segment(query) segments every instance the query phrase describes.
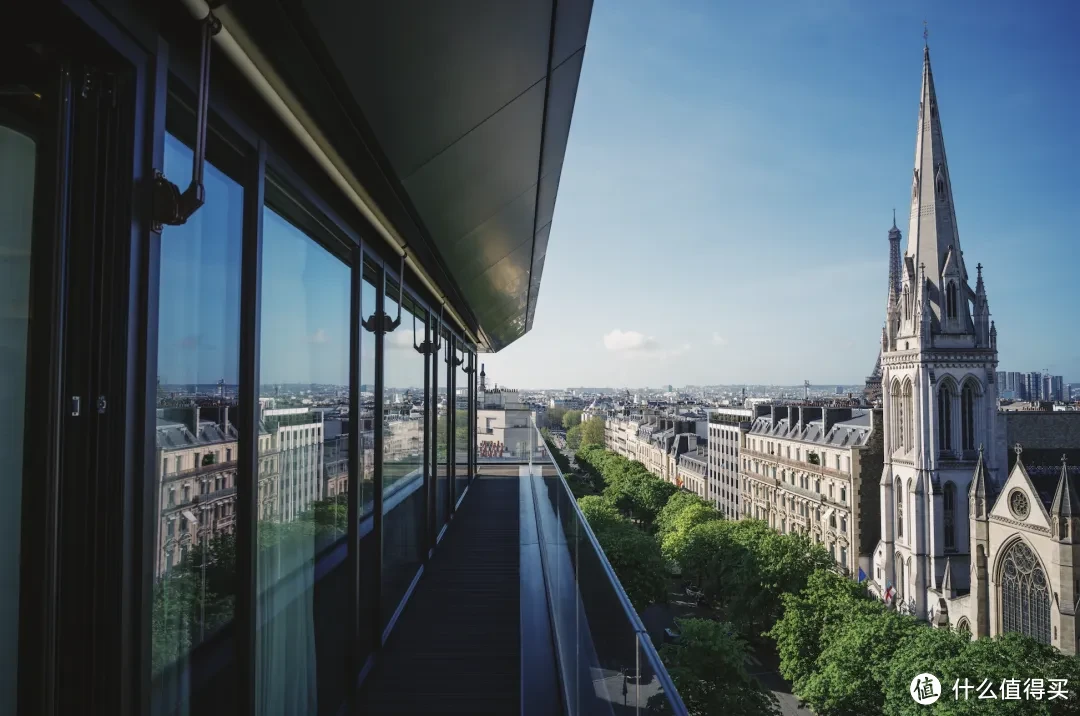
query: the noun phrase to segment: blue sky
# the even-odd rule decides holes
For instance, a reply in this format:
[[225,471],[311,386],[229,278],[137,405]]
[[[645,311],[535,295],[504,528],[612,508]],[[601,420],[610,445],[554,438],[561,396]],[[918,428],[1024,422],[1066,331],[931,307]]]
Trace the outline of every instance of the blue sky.
[[1079,43],[1074,42],[1080,6],[1064,2],[879,3],[797,0],[757,3],[596,0],[533,331],[498,354],[483,356],[490,380],[520,387],[674,385],[716,383],[861,383],[876,357],[885,304],[889,229],[893,211],[906,218],[917,125],[924,16],[929,24],[929,41],[963,249],[969,266],[982,262],[991,310],[998,327],[1001,370],[1048,370],[1080,382],[1080,338],[1074,326],[1080,249],[1074,234],[1080,223]]

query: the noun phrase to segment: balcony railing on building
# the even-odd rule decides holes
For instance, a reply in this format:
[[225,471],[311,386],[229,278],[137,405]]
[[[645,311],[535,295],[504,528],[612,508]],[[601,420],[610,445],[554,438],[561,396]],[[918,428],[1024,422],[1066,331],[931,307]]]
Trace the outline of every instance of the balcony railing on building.
[[665,713],[679,715],[688,713],[646,630],[583,515],[559,467],[545,447],[542,436],[534,426],[527,473],[538,529],[545,583],[566,710],[568,714],[620,713],[619,706],[637,713]]

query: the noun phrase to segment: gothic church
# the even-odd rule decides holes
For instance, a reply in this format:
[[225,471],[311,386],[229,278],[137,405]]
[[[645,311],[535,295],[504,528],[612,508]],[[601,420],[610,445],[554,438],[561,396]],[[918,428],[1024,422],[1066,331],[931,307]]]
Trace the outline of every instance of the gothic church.
[[[1038,427],[1039,416],[1007,416],[998,412],[997,331],[990,314],[981,264],[975,267],[974,288],[961,246],[928,47],[925,48],[906,249],[890,281],[878,369],[884,416],[884,466],[880,483],[881,538],[874,553],[869,585],[872,592],[895,603],[898,608],[939,626],[966,630],[976,637],[1013,631],[1025,633],[1070,654],[1077,652],[1076,614],[1080,557],[1080,492],[1074,471],[1057,450],[1056,465],[1046,466],[1047,449],[1031,450],[1036,460],[1027,466],[1022,446],[1009,445],[1023,432],[1053,436],[1053,426]],[[1078,451],[1069,450],[1074,465]]]

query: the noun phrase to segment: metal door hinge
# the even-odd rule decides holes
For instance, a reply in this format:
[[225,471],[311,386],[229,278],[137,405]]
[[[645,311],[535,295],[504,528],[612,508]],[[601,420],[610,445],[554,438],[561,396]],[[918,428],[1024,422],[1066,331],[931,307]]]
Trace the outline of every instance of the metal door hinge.
[[99,395],[96,402],[97,412],[100,414],[104,414],[107,406],[107,402],[105,396]]
[[70,416],[79,416],[81,412],[81,396],[72,396],[70,400]]

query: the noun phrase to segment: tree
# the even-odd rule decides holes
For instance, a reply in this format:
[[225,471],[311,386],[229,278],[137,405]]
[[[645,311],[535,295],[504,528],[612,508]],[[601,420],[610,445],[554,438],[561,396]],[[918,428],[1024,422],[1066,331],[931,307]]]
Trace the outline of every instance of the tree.
[[[682,619],[677,621],[679,636],[676,642],[662,645],[659,653],[689,713],[695,716],[729,715],[738,716],[751,716],[779,714],[778,704],[771,693],[762,689],[746,671],[745,662],[749,652],[746,642],[739,636],[734,626],[728,623],[704,619]],[[662,696],[650,698],[650,707],[656,708]]]
[[577,498],[578,505],[595,534],[601,531],[626,521],[610,503],[600,496],[593,495]]
[[758,585],[755,562],[752,554],[734,538],[734,527],[737,523],[721,520],[712,520],[694,526],[687,534],[686,540],[674,557],[684,577],[698,585],[706,598],[719,613],[721,619],[731,622],[746,634],[752,597]]
[[666,602],[667,594],[668,570],[655,540],[621,517],[617,521],[611,519],[612,513],[603,511],[588,497],[582,499],[590,500],[589,508],[595,518],[600,517],[598,524],[590,523],[597,540],[635,608],[639,613],[652,604]]
[[566,442],[569,449],[576,450],[580,447],[582,440],[581,433],[582,429],[580,425],[576,425],[567,431],[566,438]]
[[582,433],[582,444],[590,444],[603,445],[605,434],[605,421],[601,418],[595,417],[581,423]]
[[[686,560],[685,551],[690,542],[690,534],[694,527],[707,522],[721,519],[721,515],[712,507],[704,504],[696,503],[689,503],[675,515],[663,536],[657,535],[661,545],[662,553],[666,559],[678,565]],[[687,493],[679,492],[674,497]]]
[[562,426],[567,430],[581,424],[582,411],[578,410],[567,410],[562,417]]
[[643,525],[647,529],[651,529],[657,516],[671,497],[679,491],[675,485],[657,478],[651,474],[646,473],[637,480],[634,496],[635,500],[634,507],[635,516]]
[[558,430],[563,428],[563,418],[567,411],[563,408],[559,408],[550,408],[545,412],[544,421],[547,427]]
[[[1016,633],[1011,633],[972,641],[969,636],[941,629],[922,628],[898,647],[892,656],[881,690],[885,693],[884,713],[896,716],[925,713],[925,707],[915,703],[908,695],[911,678],[920,673],[931,673],[939,678],[943,692],[938,704],[948,702],[948,714],[980,716],[985,713],[993,716],[1009,714],[1074,714],[1080,711],[1076,701],[1076,685],[1080,680],[1080,661],[1074,656],[1063,655],[1053,647]],[[1067,699],[1044,700],[1023,699],[1022,684],[1028,679],[1042,679],[1047,687],[1050,679],[1066,679]],[[1021,701],[1001,700],[1002,683],[1005,679],[1019,679]],[[978,699],[983,680],[990,682],[997,699]],[[965,701],[964,683],[974,687]],[[952,692],[954,684],[958,686],[958,695]]]
[[865,587],[831,570],[817,570],[809,576],[806,587],[797,594],[788,593],[782,596],[782,616],[768,633],[776,641],[781,674],[794,685],[796,692],[802,692],[808,680],[813,674],[823,648],[822,639],[827,629],[843,622],[859,602],[867,601]]
[[823,635],[824,646],[813,673],[799,690],[800,697],[820,716],[857,716],[881,712],[885,698],[883,687],[891,658],[904,642],[926,627],[913,617],[888,610],[879,601],[863,600],[838,623],[830,627]]
[[783,609],[782,596],[787,593],[800,593],[806,586],[811,574],[817,570],[833,569],[834,561],[823,546],[812,543],[805,534],[780,534],[768,529],[763,521],[744,521],[737,523],[736,538],[742,537],[747,548],[755,555],[760,585],[751,615],[751,625],[755,628],[768,629],[780,618]]
[[922,673],[933,673],[940,677],[936,670],[941,663],[950,661],[962,654],[971,637],[946,629],[924,628],[902,642],[890,658],[882,689],[884,693],[884,712],[892,714],[926,714],[926,707],[915,702],[910,696],[908,690],[913,677]]
[[683,510],[692,505],[699,505],[707,507],[711,507],[708,503],[697,495],[688,491],[677,491],[668,501],[659,513],[654,524],[657,537],[662,540],[668,532],[675,528],[675,521]]

